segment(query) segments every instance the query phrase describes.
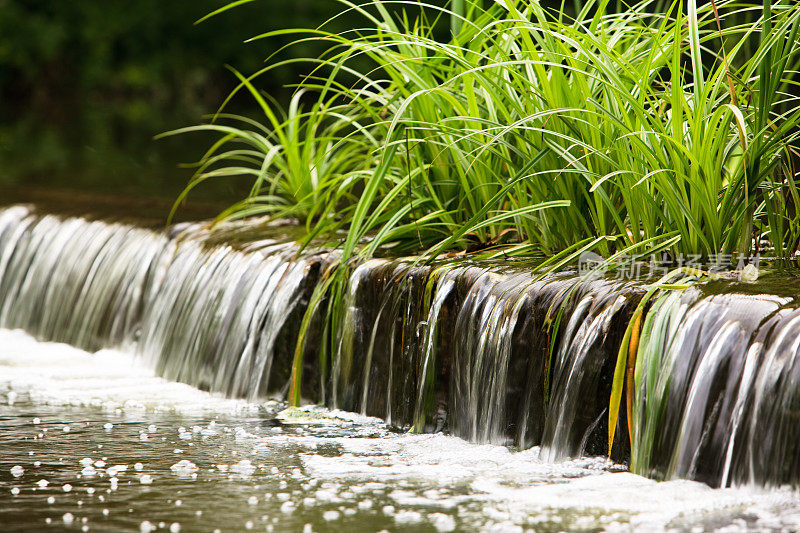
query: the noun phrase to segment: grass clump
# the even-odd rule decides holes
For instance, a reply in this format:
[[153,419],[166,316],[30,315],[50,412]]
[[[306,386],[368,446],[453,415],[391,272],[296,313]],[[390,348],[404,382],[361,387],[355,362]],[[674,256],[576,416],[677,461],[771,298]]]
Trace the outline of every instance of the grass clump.
[[[632,253],[709,258],[717,254],[753,255],[765,239],[779,256],[794,256],[800,243],[796,166],[800,104],[797,97],[800,7],[790,0],[758,3],[745,0],[638,2],[612,10],[608,0],[588,1],[571,14],[547,8],[535,0],[458,0],[449,8],[413,0],[355,2],[340,0],[344,11],[361,15],[364,26],[338,33],[319,28],[282,30],[252,37],[257,41],[295,33],[298,46],[310,39],[330,44],[323,56],[271,64],[247,77],[235,72],[241,83],[235,92],[249,92],[262,110],[263,119],[228,116],[221,109],[210,123],[177,131],[212,131],[220,136],[202,158],[183,196],[206,179],[245,174],[254,177],[250,196],[219,215],[223,219],[264,215],[299,218],[307,227],[309,238],[335,241],[342,251],[342,264],[383,251],[418,254],[427,261],[445,252],[500,250],[504,255],[555,256],[551,268],[590,248],[609,259]],[[257,90],[257,80],[289,62],[309,65],[286,112]],[[328,302],[327,343],[335,347],[346,268],[337,268],[315,294],[314,303]],[[214,16],[253,0],[238,0],[214,12]]]
[[341,3],[364,17],[365,27],[338,34],[320,28],[283,30],[253,37],[258,41],[287,33],[331,43],[321,58],[298,58],[310,66],[285,114],[255,88],[256,80],[286,63],[271,64],[247,78],[236,72],[241,85],[259,103],[265,122],[218,113],[211,123],[177,131],[213,130],[222,136],[204,156],[185,193],[208,178],[241,174],[253,175],[251,196],[222,214],[223,218],[258,215],[295,216],[305,221],[311,235],[331,237],[343,229],[345,254],[373,255],[380,247],[427,253],[510,244],[509,253],[552,254],[601,235],[597,249],[604,256],[635,245],[646,251],[668,240],[671,254],[750,253],[760,238],[767,238],[783,254],[796,252],[799,232],[793,212],[798,198],[794,165],[800,107],[795,96],[799,8],[788,2],[761,5],[723,0],[699,7],[694,0],[669,4],[641,2],[617,13],[605,1],[588,2],[572,18],[528,0],[453,5],[454,11],[421,2]]

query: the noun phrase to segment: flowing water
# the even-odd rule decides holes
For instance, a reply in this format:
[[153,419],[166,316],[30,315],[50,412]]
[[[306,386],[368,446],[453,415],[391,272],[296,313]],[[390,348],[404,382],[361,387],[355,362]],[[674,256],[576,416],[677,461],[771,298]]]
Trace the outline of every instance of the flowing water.
[[655,482],[623,471],[619,466],[598,458],[581,458],[553,463],[545,460],[538,447],[516,452],[502,446],[472,444],[452,436],[400,434],[374,418],[337,412],[326,418],[298,413],[276,420],[280,406],[227,399],[158,377],[139,360],[121,351],[103,350],[93,354],[62,344],[38,342],[21,331],[0,330],[0,448],[0,521],[3,531],[76,530],[99,531],[399,531],[616,531],[668,529],[678,531],[792,531],[800,527],[800,504],[791,490],[713,489],[694,481]]
[[570,272],[539,277],[524,261],[493,264],[451,260],[425,267],[404,259],[374,259],[351,267],[341,300],[342,316],[334,330],[325,329],[321,310],[311,318],[301,364],[303,398],[335,410],[283,411],[298,334],[316,284],[338,257],[335,249],[300,250],[285,227],[261,228],[259,240],[244,238],[233,228],[220,239],[201,224],[180,224],[163,233],[100,220],[41,214],[28,205],[0,209],[0,407],[3,427],[0,463],[0,522],[10,529],[37,530],[45,526],[121,530],[354,530],[652,530],[792,531],[800,528],[800,501],[794,487],[800,482],[800,357],[797,278],[777,276],[764,295],[758,285],[728,282],[658,294],[646,309],[638,352],[630,431],[622,408],[610,461],[607,456],[608,400],[620,342],[647,280],[582,279]]

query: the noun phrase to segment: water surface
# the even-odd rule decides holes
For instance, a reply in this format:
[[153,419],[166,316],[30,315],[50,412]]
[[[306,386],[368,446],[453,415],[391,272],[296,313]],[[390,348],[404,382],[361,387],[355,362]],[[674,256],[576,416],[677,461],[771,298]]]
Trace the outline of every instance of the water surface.
[[700,483],[680,480],[658,483],[632,474],[600,458],[582,458],[550,464],[540,459],[539,448],[516,452],[500,446],[471,444],[449,435],[411,435],[396,432],[375,419],[347,413],[276,414],[284,407],[276,402],[261,405],[214,396],[186,385],[162,380],[125,352],[106,350],[91,354],[63,344],[39,342],[21,331],[0,330],[0,522],[4,531],[76,530],[95,531],[552,531],[793,531],[800,528],[800,501],[792,490],[712,489]]

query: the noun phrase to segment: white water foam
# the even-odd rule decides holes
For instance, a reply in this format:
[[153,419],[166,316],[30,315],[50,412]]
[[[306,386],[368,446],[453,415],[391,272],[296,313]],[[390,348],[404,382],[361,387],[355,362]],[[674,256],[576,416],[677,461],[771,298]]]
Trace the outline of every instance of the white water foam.
[[185,384],[169,381],[159,377],[131,354],[113,350],[102,350],[92,354],[66,344],[37,341],[22,330],[0,330],[0,390],[7,388],[10,395],[25,393],[36,403],[58,406],[96,406],[108,410],[135,410],[172,411],[185,414],[207,412],[233,414],[258,411],[258,406],[243,400],[234,400],[204,392]]
[[[316,479],[334,479],[344,482],[381,483],[398,505],[420,505],[450,509],[463,506],[466,501],[483,501],[482,505],[474,517],[475,522],[490,517],[500,530],[513,529],[512,524],[526,523],[530,525],[552,522],[565,512],[583,516],[570,527],[611,530],[660,531],[800,531],[800,500],[796,492],[787,488],[767,490],[748,487],[713,489],[702,483],[685,480],[659,482],[626,472],[615,471],[614,465],[600,458],[584,458],[552,463],[542,461],[538,447],[516,453],[500,446],[471,444],[458,438],[441,435],[405,435],[378,439],[328,439],[328,444],[338,444],[344,451],[341,456],[331,457],[309,452],[302,457],[307,474]],[[392,490],[396,486],[410,480],[423,483],[435,482],[444,488],[467,485],[471,494],[467,497],[429,490],[422,493]],[[459,507],[459,517],[466,511]],[[320,439],[313,443],[318,447]]]
[[[554,463],[546,462],[538,448],[516,452],[501,446],[472,444],[452,436],[384,433],[377,438],[357,427],[348,436],[318,436],[311,434],[282,432],[271,435],[249,433],[240,428],[228,432],[236,437],[236,449],[249,450],[253,457],[279,457],[290,446],[299,456],[298,466],[281,478],[303,484],[304,492],[275,494],[275,498],[290,510],[339,505],[336,516],[329,508],[326,521],[336,522],[355,512],[374,512],[390,518],[399,526],[427,522],[442,532],[452,530],[457,518],[460,530],[519,531],[532,528],[576,530],[641,531],[800,531],[800,500],[796,491],[788,489],[757,490],[749,487],[714,489],[697,482],[680,480],[658,482],[628,473],[601,458],[582,458]],[[200,412],[252,416],[260,407],[244,401],[227,399],[158,377],[130,354],[106,349],[93,354],[63,344],[39,342],[22,331],[0,330],[0,398],[6,400],[26,395],[35,405],[96,407],[103,410],[149,410],[192,414]],[[176,460],[170,469],[175,476],[191,479],[198,465],[188,460]],[[255,471],[249,459],[241,459],[229,469],[238,471],[241,484]],[[335,413],[349,425],[382,426],[377,421]],[[163,482],[163,477],[141,474],[138,485]],[[246,497],[243,506],[254,507]]]

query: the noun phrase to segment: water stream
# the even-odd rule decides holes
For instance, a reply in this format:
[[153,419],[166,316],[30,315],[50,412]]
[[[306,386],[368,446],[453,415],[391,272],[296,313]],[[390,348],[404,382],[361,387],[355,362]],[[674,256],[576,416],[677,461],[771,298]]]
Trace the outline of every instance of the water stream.
[[[540,277],[524,261],[495,264],[449,261],[422,267],[408,260],[376,259],[352,266],[344,296],[340,329],[329,333],[337,346],[326,362],[318,357],[321,315],[315,317],[304,353],[302,391],[305,401],[343,410],[334,424],[325,413],[290,421],[276,419],[286,397],[297,336],[312,292],[336,250],[299,250],[286,232],[274,231],[274,238],[212,241],[203,224],[181,224],[163,234],[121,223],[41,214],[28,205],[0,208],[0,393],[4,443],[0,481],[0,521],[24,531],[35,520],[79,528],[104,521],[103,530],[149,527],[237,530],[251,526],[258,530],[383,530],[587,530],[670,529],[685,530],[797,530],[800,502],[794,489],[778,487],[800,483],[800,426],[795,419],[800,398],[798,286],[792,275],[777,278],[762,295],[760,286],[729,282],[660,294],[647,308],[639,347],[630,446],[625,408],[621,410],[611,462],[598,458],[607,455],[608,400],[617,352],[632,313],[644,293],[646,280],[581,279],[571,272]],[[659,483],[624,471],[629,463],[633,472],[668,481]],[[106,465],[129,465],[113,475]]]
[[107,349],[92,354],[64,344],[40,342],[20,331],[0,330],[0,447],[0,520],[4,531],[84,530],[91,531],[388,531],[657,531],[792,531],[800,527],[800,503],[791,489],[763,491],[754,488],[712,489],[699,482],[679,480],[659,483],[633,474],[601,458],[579,458],[552,463],[544,458],[539,447],[515,452],[501,445],[473,444],[453,436],[398,433],[374,418],[334,411],[339,420],[297,416],[275,420],[282,404],[259,404],[229,399],[161,378],[132,354]]

